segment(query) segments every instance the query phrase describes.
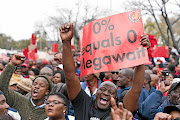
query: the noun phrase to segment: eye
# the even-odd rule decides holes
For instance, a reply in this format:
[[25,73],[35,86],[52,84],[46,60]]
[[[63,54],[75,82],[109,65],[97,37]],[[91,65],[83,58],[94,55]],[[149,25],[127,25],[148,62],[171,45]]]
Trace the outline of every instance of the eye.
[[58,101],[54,101],[54,103],[55,105],[61,103]]

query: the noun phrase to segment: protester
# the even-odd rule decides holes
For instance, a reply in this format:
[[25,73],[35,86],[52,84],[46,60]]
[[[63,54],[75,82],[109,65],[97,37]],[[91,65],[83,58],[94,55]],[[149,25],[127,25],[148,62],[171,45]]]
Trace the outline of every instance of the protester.
[[111,78],[113,83],[118,87],[118,83],[117,85],[118,82],[119,72],[119,70],[112,70],[111,73]]
[[6,102],[6,99],[2,91],[0,91],[0,115],[5,114],[7,114],[9,106]]
[[[70,120],[68,116],[66,115],[66,111],[68,107],[67,107],[69,103],[67,98],[63,95],[58,93],[51,93],[48,98],[46,102],[45,110],[48,117],[48,118],[44,120]],[[72,120],[72,115],[71,118]]]
[[151,78],[150,86],[151,84],[156,90],[157,88],[158,86],[159,88],[159,83],[158,85],[159,81],[159,77],[155,74],[150,74]]
[[[7,120],[11,120],[8,118],[11,118],[13,120],[13,118],[16,120],[21,120],[21,117],[20,117],[18,112],[15,110],[11,108],[10,107],[6,102],[6,99],[3,92],[1,90],[0,92],[0,120],[5,120],[7,118]],[[4,116],[5,114],[6,116]],[[5,118],[3,117],[7,117]]]
[[[149,119],[153,119],[154,118],[156,113],[160,112],[164,112],[163,111],[166,106],[173,105],[179,105],[180,103],[179,104],[180,100],[179,102],[180,95],[179,97],[180,90],[179,92],[180,86],[180,82],[177,82],[172,84],[171,80],[169,84],[168,84],[164,81],[162,81],[161,84],[160,89],[157,91],[152,93],[142,104],[142,105],[139,110],[142,115],[143,116]],[[167,90],[168,92],[168,96],[166,100],[162,103],[163,92],[164,94]]]
[[[73,24],[63,24],[60,28],[60,34],[63,45],[63,62],[66,81],[68,94],[69,98],[71,101],[73,105],[76,119],[80,120],[97,119],[101,119],[103,120],[110,116],[110,107],[111,105],[110,100],[112,96],[115,100],[116,98],[117,93],[117,89],[114,83],[107,81],[102,83],[97,91],[96,95],[96,99],[95,101],[90,97],[81,89],[80,82],[76,75],[76,72],[73,59],[71,47],[71,40],[73,36]],[[143,86],[143,82],[144,70],[145,70],[144,65],[138,65],[140,66],[136,66],[136,70],[135,71],[132,89],[128,92],[124,98],[124,105],[128,110],[133,112],[138,109],[138,100]],[[147,47],[149,47],[149,38],[148,40],[147,36],[142,36],[141,43],[143,45],[148,45]]]
[[54,71],[53,75],[53,79],[52,80],[54,84],[56,84],[60,83],[65,82],[64,78],[65,80],[64,75],[64,73],[62,71],[56,70],[58,71]]
[[17,110],[21,116],[23,120],[31,119],[42,120],[48,117],[46,116],[45,111],[45,96],[48,95],[52,88],[51,82],[48,78],[44,76],[40,76],[36,77],[33,81],[33,84],[31,90],[31,96],[32,97],[28,98],[20,94],[9,89],[8,90],[9,82],[9,81],[16,67],[14,67],[21,64],[25,61],[25,57],[17,54],[12,56],[11,60],[4,70],[0,76],[0,90],[2,90],[7,99],[7,103],[13,108]]

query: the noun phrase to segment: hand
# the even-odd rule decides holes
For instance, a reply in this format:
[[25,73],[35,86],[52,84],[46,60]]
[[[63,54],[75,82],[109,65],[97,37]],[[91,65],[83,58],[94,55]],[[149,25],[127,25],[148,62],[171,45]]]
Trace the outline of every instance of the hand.
[[131,112],[126,109],[123,108],[123,104],[121,103],[118,104],[119,107],[117,107],[115,101],[113,97],[111,97],[111,103],[112,107],[111,110],[111,114],[112,120],[132,120],[133,116]]
[[60,32],[60,35],[62,42],[67,41],[71,41],[72,38],[74,33],[73,23],[70,24],[66,23],[60,26],[62,27],[59,28]]
[[171,120],[171,115],[164,113],[160,112],[156,114],[154,120]]
[[151,42],[150,44],[149,36],[144,34],[145,35],[141,35],[141,37],[140,41],[142,46],[146,46],[148,50],[151,46]]
[[162,80],[159,91],[163,92],[161,93],[163,94],[168,91],[171,87],[172,85],[172,81],[170,81],[170,83],[167,87],[164,80],[163,82]]
[[54,62],[55,60],[58,64],[62,64],[62,53],[58,53],[54,55]]
[[15,66],[18,65],[22,64],[25,60],[26,59],[24,55],[16,54],[12,56],[11,59],[10,64]]

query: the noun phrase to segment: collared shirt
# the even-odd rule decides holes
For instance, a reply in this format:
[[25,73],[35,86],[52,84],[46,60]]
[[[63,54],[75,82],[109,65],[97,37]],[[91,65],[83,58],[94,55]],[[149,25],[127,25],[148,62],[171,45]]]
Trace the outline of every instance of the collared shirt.
[[30,100],[33,106],[37,109],[37,108],[41,108],[45,106],[45,102],[44,100],[44,104],[40,105],[41,106],[36,106],[32,100],[32,98],[30,98]]

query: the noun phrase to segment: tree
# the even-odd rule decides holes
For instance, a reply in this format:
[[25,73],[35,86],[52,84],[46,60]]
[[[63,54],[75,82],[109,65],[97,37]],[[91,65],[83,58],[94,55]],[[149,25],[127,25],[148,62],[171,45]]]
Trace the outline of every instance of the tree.
[[[126,8],[137,9],[141,9],[146,12],[144,13],[150,15],[154,18],[154,19],[159,30],[161,34],[162,39],[164,40],[167,46],[169,46],[170,37],[173,43],[174,48],[178,49],[179,38],[177,37],[175,38],[174,30],[173,27],[180,19],[180,15],[179,11],[178,13],[174,11],[172,10],[174,9],[170,9],[166,6],[173,6],[173,8],[175,8],[180,9],[180,5],[179,1],[173,0],[146,0],[148,1],[140,0],[129,0],[125,2],[125,4]],[[160,16],[164,19],[166,27],[166,32],[163,32],[161,26],[160,26],[158,18]],[[169,15],[173,15],[178,17],[173,17],[175,18],[174,21],[171,21],[169,17]],[[166,39],[166,35],[168,36]]]
[[[97,6],[93,7],[88,5],[88,3],[83,1],[78,1],[80,2],[76,3],[74,7],[69,9],[67,8],[63,8],[57,9],[58,16],[49,16],[49,20],[47,24],[46,24],[42,26],[41,24],[41,30],[45,30],[45,27],[47,27],[52,30],[52,33],[54,33],[54,39],[56,36],[56,40],[60,41],[59,40],[59,29],[60,25],[64,23],[73,22],[74,24],[75,29],[74,30],[74,37],[76,41],[75,41],[78,45],[79,43],[79,39],[80,31],[83,27],[84,26],[88,23],[97,19],[101,17],[109,15],[109,10],[102,10]],[[78,46],[77,44],[76,48]]]

